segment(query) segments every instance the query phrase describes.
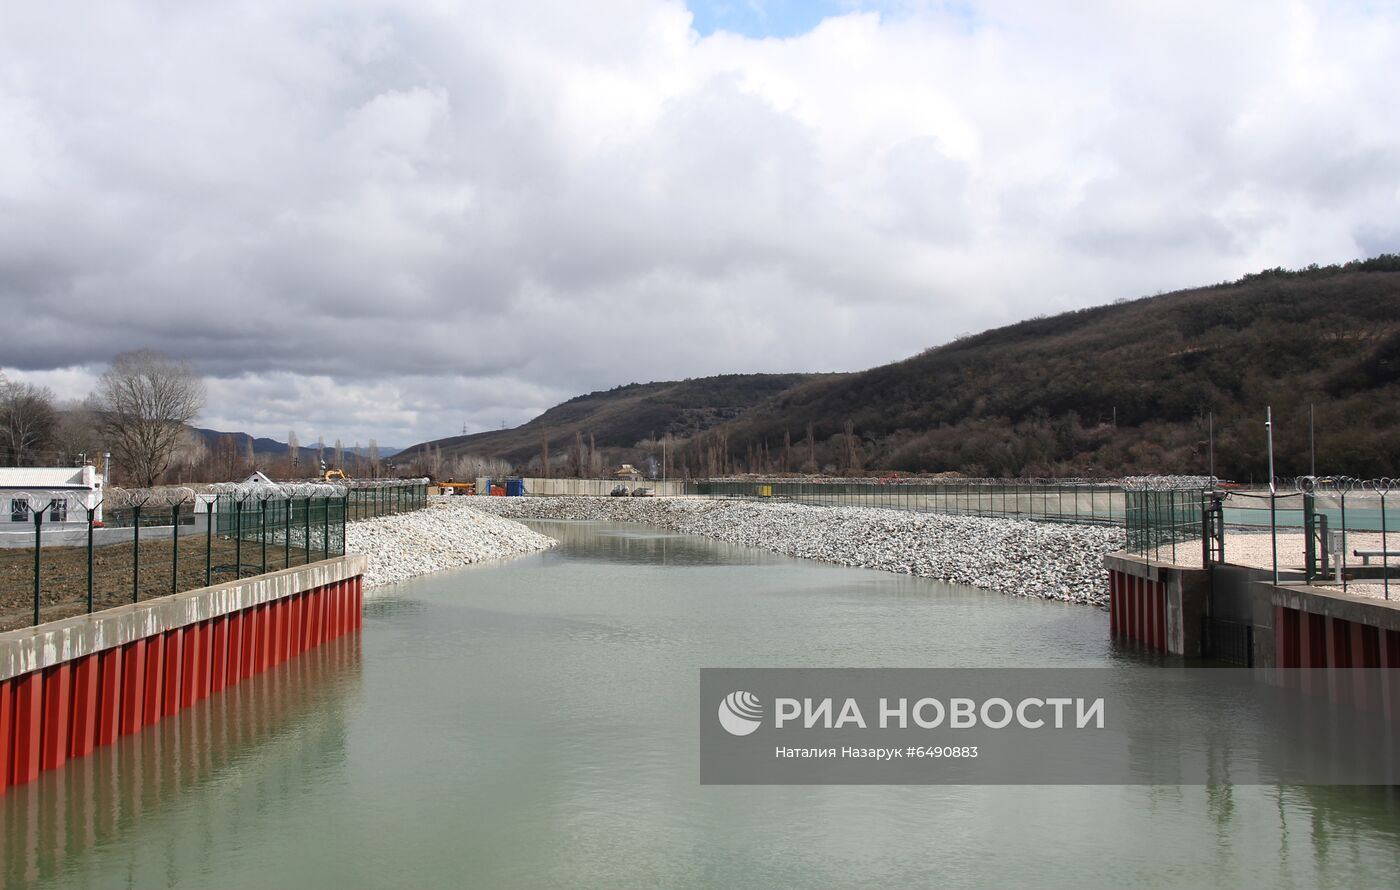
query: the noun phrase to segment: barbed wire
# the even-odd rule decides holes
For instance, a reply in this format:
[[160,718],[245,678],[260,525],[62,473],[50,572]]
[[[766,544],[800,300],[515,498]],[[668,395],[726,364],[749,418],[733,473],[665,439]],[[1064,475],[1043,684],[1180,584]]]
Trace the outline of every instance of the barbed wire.
[[111,508],[175,507],[195,503],[196,493],[192,488],[183,486],[170,486],[154,488],[122,488],[114,487],[106,489],[102,497],[102,505]]
[[1204,490],[1214,488],[1219,480],[1212,476],[1164,475],[1124,477],[1117,482],[1126,490],[1139,491],[1165,491]]
[[1400,488],[1400,479],[1389,477],[1379,477],[1367,479],[1345,476],[1306,476],[1293,477],[1292,485],[1300,493],[1330,492],[1347,493],[1354,491],[1367,491],[1386,495],[1392,490]]

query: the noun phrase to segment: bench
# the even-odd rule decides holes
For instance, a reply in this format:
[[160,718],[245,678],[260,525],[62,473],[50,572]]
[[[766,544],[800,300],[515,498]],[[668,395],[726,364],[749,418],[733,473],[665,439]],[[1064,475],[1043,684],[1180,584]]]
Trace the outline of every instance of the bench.
[[1366,550],[1354,549],[1353,555],[1362,558],[1364,565],[1370,565],[1370,558],[1400,558],[1400,551]]

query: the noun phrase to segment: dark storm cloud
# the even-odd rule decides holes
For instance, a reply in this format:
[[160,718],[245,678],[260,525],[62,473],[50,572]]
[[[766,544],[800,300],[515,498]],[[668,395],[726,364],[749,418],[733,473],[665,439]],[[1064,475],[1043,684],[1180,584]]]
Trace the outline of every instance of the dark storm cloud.
[[190,358],[212,379],[207,423],[273,434],[372,436],[394,444],[521,420],[565,396],[627,382],[734,371],[850,369],[895,359],[956,335],[1045,311],[1234,276],[1259,267],[1333,261],[1392,248],[1400,212],[1400,117],[1381,114],[1400,68],[1396,21],[1388,13],[1331,4],[1175,4],[1170,11],[1095,3],[1069,18],[1036,5],[988,2],[952,15],[939,4],[892,4],[899,14],[849,13],[787,41],[696,34],[679,2],[409,4],[313,1],[287,5],[146,2],[9,4],[0,16],[0,366],[77,395],[115,352],[149,345]]

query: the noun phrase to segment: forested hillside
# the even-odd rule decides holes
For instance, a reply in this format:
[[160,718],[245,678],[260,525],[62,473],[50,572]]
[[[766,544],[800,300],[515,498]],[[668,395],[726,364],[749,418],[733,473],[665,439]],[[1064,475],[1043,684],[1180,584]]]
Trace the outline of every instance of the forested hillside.
[[1371,476],[1400,474],[1400,257],[1388,255],[1340,266],[1269,270],[1228,283],[1038,318],[953,341],[902,361],[850,375],[733,375],[665,383],[632,384],[571,399],[518,428],[426,443],[446,457],[465,454],[506,458],[524,472],[539,472],[547,443],[552,474],[587,474],[622,460],[662,459],[662,439],[670,435],[668,475],[704,476],[738,472],[858,474],[895,471],[1014,477],[1208,472],[1213,423],[1215,468],[1219,476],[1245,479],[1266,477],[1264,413],[1273,406],[1278,474],[1295,476],[1309,471],[1309,408],[1314,407],[1318,471]]
[[1314,405],[1318,470],[1376,476],[1400,473],[1400,257],[1385,256],[1343,267],[1273,270],[1224,284],[1036,319],[955,341],[904,361],[836,379],[816,381],[783,393],[722,429],[729,454],[778,453],[786,437],[802,442],[811,425],[816,461],[801,447],[789,463],[792,469],[947,471],[992,476],[1203,472],[1208,468],[1208,419],[1214,414],[1216,473],[1241,478],[1266,476],[1264,407],[1273,405],[1278,472],[1283,476],[1308,472],[1309,406]]

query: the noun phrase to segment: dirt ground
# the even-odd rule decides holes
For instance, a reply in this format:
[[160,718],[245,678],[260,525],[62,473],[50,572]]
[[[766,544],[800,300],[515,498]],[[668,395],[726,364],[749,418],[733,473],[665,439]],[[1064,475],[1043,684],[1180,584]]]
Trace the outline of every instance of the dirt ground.
[[[41,590],[39,616],[44,622],[87,612],[87,547],[45,548],[41,551],[40,566]],[[243,541],[240,556],[235,541],[215,536],[211,548],[212,578],[206,578],[206,539],[197,536],[179,539],[175,592],[236,579],[235,566],[240,558],[245,576],[263,571],[261,543]],[[0,549],[0,632],[25,627],[33,623],[34,553],[33,549]],[[93,549],[94,607],[95,611],[132,602],[134,597],[132,578],[134,547],[128,542]],[[172,594],[172,541],[168,538],[140,543],[140,600]],[[306,563],[306,552],[293,546],[288,562],[283,544],[267,544],[267,571],[272,571]],[[319,552],[311,553],[311,562],[322,558]]]

